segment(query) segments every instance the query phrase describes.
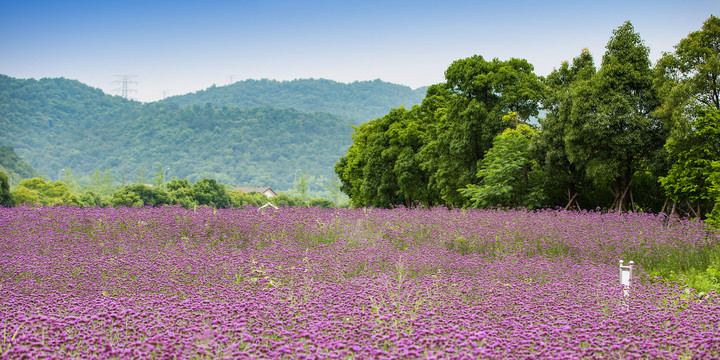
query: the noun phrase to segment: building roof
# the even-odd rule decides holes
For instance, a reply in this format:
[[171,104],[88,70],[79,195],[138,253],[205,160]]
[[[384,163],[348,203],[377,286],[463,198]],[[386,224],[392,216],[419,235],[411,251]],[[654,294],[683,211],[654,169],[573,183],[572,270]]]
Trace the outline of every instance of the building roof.
[[276,196],[277,195],[270,187],[266,186],[237,186],[232,189],[233,191],[254,192],[262,193],[264,194],[269,191],[272,195]]

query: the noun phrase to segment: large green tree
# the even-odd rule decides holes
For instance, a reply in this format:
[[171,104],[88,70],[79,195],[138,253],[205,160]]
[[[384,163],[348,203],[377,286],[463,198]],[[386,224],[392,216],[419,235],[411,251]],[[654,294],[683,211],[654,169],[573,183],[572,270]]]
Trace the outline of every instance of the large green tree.
[[76,195],[69,190],[64,182],[60,181],[46,181],[42,178],[32,178],[22,180],[18,185],[16,189],[12,194],[17,204],[23,203],[49,205],[67,205],[82,206],[83,204]]
[[534,74],[532,65],[523,59],[498,60],[486,61],[482,56],[476,55],[468,58],[455,61],[445,72],[447,94],[446,99],[446,110],[436,119],[435,128],[429,132],[433,134],[423,150],[423,167],[432,174],[431,181],[445,203],[455,206],[466,204],[467,200],[457,190],[478,181],[476,174],[483,156],[490,148],[495,136],[511,125],[502,120],[503,116],[511,111],[517,113],[519,121],[523,122],[532,117],[537,116],[544,89],[539,77]]
[[677,44],[673,53],[665,53],[656,66],[657,75],[656,85],[663,96],[663,104],[656,112],[671,130],[665,146],[671,166],[667,175],[659,180],[670,198],[681,205],[687,205],[687,210],[695,216],[703,217],[705,209],[712,208],[716,197],[713,192],[712,180],[717,169],[713,166],[713,162],[720,158],[720,82],[720,18],[712,16],[704,22],[701,30],[692,32]]
[[546,118],[538,120],[542,127],[538,147],[539,157],[546,173],[553,175],[546,178],[548,194],[551,198],[558,198],[561,193],[566,191],[567,196],[564,202],[551,204],[557,206],[563,206],[567,209],[572,206],[579,208],[578,196],[582,196],[582,190],[587,184],[584,167],[578,162],[571,162],[568,157],[566,149],[566,134],[572,130],[573,123],[571,113],[576,89],[584,85],[592,79],[596,72],[592,55],[587,49],[583,49],[580,55],[573,59],[572,64],[566,61],[559,68],[554,70],[544,81],[547,87],[546,96],[543,100],[543,108],[546,112]]
[[218,183],[215,179],[210,179],[206,178],[196,182],[192,186],[192,192],[195,199],[200,205],[205,205],[220,208],[224,208],[231,205],[232,201],[228,192],[223,185]]
[[133,206],[137,207],[148,206],[158,206],[166,204],[170,204],[170,199],[167,193],[161,189],[156,189],[144,184],[131,184],[115,192],[112,199],[112,204],[116,206]]
[[397,154],[386,151],[390,146],[390,139],[387,133],[391,125],[402,121],[407,111],[403,108],[398,108],[390,111],[387,115],[356,127],[353,136],[353,144],[335,166],[335,171],[343,184],[341,188],[350,198],[355,206],[364,206],[387,207],[393,204],[401,204],[405,201],[399,193],[397,178],[393,170]]
[[629,209],[632,198],[632,180],[636,171],[647,169],[651,160],[661,151],[667,134],[660,120],[650,114],[659,104],[659,99],[653,85],[653,74],[650,67],[649,50],[629,21],[616,29],[607,45],[600,70],[590,80],[575,89],[570,117],[571,125],[566,133],[566,146],[568,159],[584,169],[587,175],[598,183],[609,183],[614,196],[613,209]]

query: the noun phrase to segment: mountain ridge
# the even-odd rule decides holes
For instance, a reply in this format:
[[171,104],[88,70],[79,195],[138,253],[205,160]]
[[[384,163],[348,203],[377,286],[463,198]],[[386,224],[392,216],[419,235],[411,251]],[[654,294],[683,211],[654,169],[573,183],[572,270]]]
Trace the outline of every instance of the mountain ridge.
[[[0,145],[12,146],[20,157],[51,179],[56,179],[67,167],[80,176],[99,170],[111,170],[118,180],[121,175],[129,181],[144,180],[147,174],[155,174],[157,167],[171,167],[168,176],[198,180],[203,177],[211,177],[225,183],[239,185],[266,185],[283,190],[292,188],[297,170],[307,174],[317,189],[334,176],[333,167],[338,158],[343,155],[351,143],[352,127],[365,115],[341,116],[325,103],[327,111],[320,109],[304,111],[294,107],[260,106],[250,107],[226,106],[210,102],[181,104],[165,101],[142,103],[110,95],[75,80],[62,78],[18,79],[0,74]],[[365,94],[350,97],[362,98],[367,103],[373,85],[393,89],[384,82],[356,83],[366,87]],[[338,86],[333,81],[315,80],[291,83],[309,85]],[[279,81],[257,81],[256,85],[265,83],[276,89]],[[379,100],[373,107],[380,110],[388,105]],[[364,107],[362,102],[349,107]],[[337,95],[327,97],[337,102]]]

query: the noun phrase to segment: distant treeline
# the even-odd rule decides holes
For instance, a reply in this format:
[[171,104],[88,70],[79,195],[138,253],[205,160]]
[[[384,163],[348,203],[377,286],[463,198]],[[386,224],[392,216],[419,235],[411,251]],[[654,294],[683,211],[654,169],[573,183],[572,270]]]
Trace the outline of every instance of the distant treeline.
[[113,206],[146,206],[177,205],[187,208],[206,206],[221,208],[247,206],[262,206],[270,203],[276,206],[334,207],[339,206],[348,206],[323,198],[309,198],[307,186],[303,185],[303,181],[299,181],[296,192],[292,194],[282,193],[272,197],[256,192],[244,192],[219,183],[214,179],[203,179],[192,184],[186,179],[174,179],[167,183],[162,180],[162,172],[156,176],[156,181],[152,184],[136,183],[120,187],[112,185],[100,176],[97,183],[82,186],[62,181],[48,181],[40,177],[24,179],[11,192],[6,172],[0,172],[0,206],[10,207],[22,204],[34,204],[47,206],[60,205],[100,207]]
[[[334,167],[344,191],[356,206],[388,207],[399,204],[447,205],[457,207],[551,207],[593,209],[597,207],[621,210],[675,213],[720,222],[720,19],[712,15],[698,31],[692,33],[678,44],[674,53],[665,54],[654,66],[649,59],[649,49],[629,21],[613,31],[598,69],[589,51],[583,50],[574,60],[564,62],[546,78],[534,74],[532,65],[523,59],[488,60],[478,55],[456,61],[445,71],[446,82],[431,86],[421,104],[408,109],[400,107],[355,129],[352,146]],[[542,110],[546,115],[537,127],[527,122]]]

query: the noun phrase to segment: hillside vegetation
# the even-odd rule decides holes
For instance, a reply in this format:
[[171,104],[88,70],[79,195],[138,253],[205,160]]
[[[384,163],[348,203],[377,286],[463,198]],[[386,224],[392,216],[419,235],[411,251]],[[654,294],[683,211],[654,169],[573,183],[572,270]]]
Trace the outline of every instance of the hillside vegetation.
[[376,80],[372,81],[358,81],[347,84],[324,79],[300,79],[289,81],[280,81],[263,79],[240,81],[227,86],[218,87],[214,86],[191,94],[171,97],[162,101],[183,105],[204,105],[208,103],[217,106],[223,106],[249,108],[269,106],[283,108],[293,108],[303,112],[326,111],[353,120],[357,124],[380,117],[393,108],[403,105],[410,107],[421,102],[428,87],[419,88],[414,90],[408,87]]
[[[262,81],[246,81],[224,88],[216,87],[184,97],[175,97],[167,101],[144,104],[109,95],[76,81],[62,78],[34,80],[0,76],[0,145],[12,146],[18,155],[51,179],[60,178],[67,168],[77,175],[83,176],[98,170],[110,170],[119,182],[149,182],[158,167],[169,168],[166,176],[196,180],[206,177],[228,184],[264,185],[283,190],[291,189],[298,174],[307,174],[311,187],[318,190],[333,177],[333,165],[351,143],[352,125],[372,114],[419,99],[409,88],[376,81],[346,85],[326,80],[299,80],[291,82]],[[301,92],[317,101],[302,101],[292,108]],[[322,102],[320,94],[332,94]],[[363,109],[362,113],[353,114],[351,109]],[[231,99],[242,99],[233,105]],[[402,89],[407,90],[402,101]]]

